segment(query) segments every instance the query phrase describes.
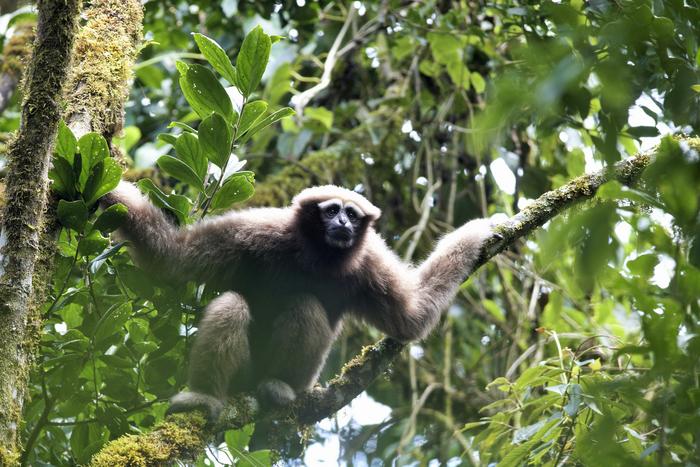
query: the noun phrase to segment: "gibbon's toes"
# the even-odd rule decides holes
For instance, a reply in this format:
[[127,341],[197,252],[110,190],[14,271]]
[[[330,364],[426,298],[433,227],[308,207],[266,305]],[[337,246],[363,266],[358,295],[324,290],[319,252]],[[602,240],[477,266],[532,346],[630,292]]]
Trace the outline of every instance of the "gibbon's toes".
[[217,421],[223,409],[224,405],[221,401],[213,396],[207,394],[192,392],[181,392],[171,398],[170,402],[171,404],[165,413],[168,415],[175,413],[186,412],[196,410],[201,410],[206,414],[208,422],[212,424]]
[[296,400],[296,395],[293,389],[286,383],[280,380],[274,379],[270,379],[260,383],[257,389],[257,393],[260,404],[264,407],[281,407],[286,406],[292,403]]

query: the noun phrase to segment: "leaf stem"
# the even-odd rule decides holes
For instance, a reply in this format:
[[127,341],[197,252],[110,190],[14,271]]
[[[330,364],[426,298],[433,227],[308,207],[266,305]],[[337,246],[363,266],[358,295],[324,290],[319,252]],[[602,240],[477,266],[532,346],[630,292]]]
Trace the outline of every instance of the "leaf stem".
[[[210,196],[207,197],[200,219],[203,219],[206,215],[211,205],[214,196],[220,187],[224,179],[227,166],[230,160],[230,154],[229,156],[221,168],[221,173],[215,184],[214,188]],[[233,129],[233,133],[231,141],[230,153],[235,149],[235,144],[243,112],[248,101],[244,96],[242,105]]]

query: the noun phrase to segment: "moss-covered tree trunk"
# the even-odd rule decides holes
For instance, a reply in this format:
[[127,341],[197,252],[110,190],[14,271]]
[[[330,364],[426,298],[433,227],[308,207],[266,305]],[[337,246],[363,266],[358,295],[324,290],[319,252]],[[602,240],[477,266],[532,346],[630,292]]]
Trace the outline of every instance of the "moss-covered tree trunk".
[[39,233],[44,221],[43,216],[47,196],[50,149],[54,139],[60,114],[60,98],[67,75],[79,7],[77,0],[43,0],[38,2],[38,22],[35,44],[27,75],[20,130],[9,149],[6,194],[7,203],[3,213],[3,224],[0,240],[2,244],[0,270],[0,465],[11,465],[16,462],[19,449],[18,436],[29,368],[36,336],[27,336],[26,331],[29,323],[38,319],[36,310],[32,305],[33,276],[38,254]]
[[[101,133],[111,145],[111,138],[117,135],[123,126],[124,108],[129,92],[129,82],[142,38],[143,18],[142,6],[139,0],[94,0],[83,14],[86,20],[77,33],[63,99],[65,104],[62,118],[78,138],[89,132]],[[39,262],[34,279],[34,295],[36,304],[45,303],[53,270],[53,259],[56,247],[55,240],[58,227],[55,217],[55,202],[50,202],[46,212],[47,227],[41,232]],[[46,412],[46,416],[26,421],[29,433],[21,460],[26,466],[28,455],[42,432],[50,414]],[[38,319],[32,331],[37,335],[40,327]],[[112,148],[113,155],[118,152]]]

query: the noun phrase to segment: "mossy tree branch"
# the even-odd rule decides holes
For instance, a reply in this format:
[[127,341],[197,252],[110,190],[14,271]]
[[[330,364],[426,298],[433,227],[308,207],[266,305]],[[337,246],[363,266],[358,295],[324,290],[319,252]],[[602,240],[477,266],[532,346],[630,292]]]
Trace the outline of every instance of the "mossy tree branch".
[[19,445],[18,436],[30,365],[37,336],[25,333],[29,324],[39,318],[32,303],[33,276],[38,255],[39,233],[44,221],[43,215],[47,197],[50,154],[60,116],[60,96],[66,79],[79,7],[77,0],[43,0],[38,2],[38,21],[36,39],[27,75],[20,129],[9,150],[6,195],[7,203],[3,213],[1,263],[0,271],[0,465],[16,464]]
[[[326,387],[316,388],[300,398],[294,406],[284,412],[264,413],[257,410],[257,406],[250,397],[241,397],[227,407],[215,427],[201,426],[201,431],[192,434],[204,442],[212,437],[214,433],[273,418],[300,425],[308,425],[328,417],[350,402],[363,391],[379,376],[385,372],[402,351],[406,345],[390,338],[384,338],[375,344],[364,348],[362,353],[346,364],[340,375],[331,380]],[[526,209],[495,227],[493,236],[487,240],[482,255],[473,270],[484,264],[497,254],[576,203],[592,198],[600,186],[611,179],[628,185],[636,181],[653,158],[651,153],[642,153],[621,162],[609,169],[577,178],[565,185],[542,195]],[[129,435],[106,445],[93,461],[94,466],[115,465],[116,460],[123,465],[156,466],[165,465],[176,460],[176,456],[163,459],[162,453],[186,452],[193,455],[202,450],[204,445],[195,450],[189,445],[186,450],[178,447],[173,437],[160,437],[157,445],[161,446],[160,457],[153,457],[141,446],[153,444],[160,428],[156,428],[152,433],[139,436]],[[179,414],[177,418],[169,417],[158,427],[174,425],[182,426],[188,419],[201,420],[201,414],[195,413],[185,415]],[[465,271],[466,278],[474,271]]]

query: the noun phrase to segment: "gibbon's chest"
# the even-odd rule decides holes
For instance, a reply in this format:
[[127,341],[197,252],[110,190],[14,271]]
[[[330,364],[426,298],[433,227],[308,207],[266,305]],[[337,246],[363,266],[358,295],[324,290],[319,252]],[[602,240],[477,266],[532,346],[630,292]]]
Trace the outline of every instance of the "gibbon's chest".
[[301,295],[311,295],[320,301],[330,318],[334,321],[338,318],[349,298],[354,292],[352,281],[343,280],[323,268],[315,270],[303,267],[293,257],[272,259],[255,257],[242,257],[228,287],[224,283],[222,288],[235,291],[241,294],[247,301],[253,316],[257,318],[272,318],[282,312]]

